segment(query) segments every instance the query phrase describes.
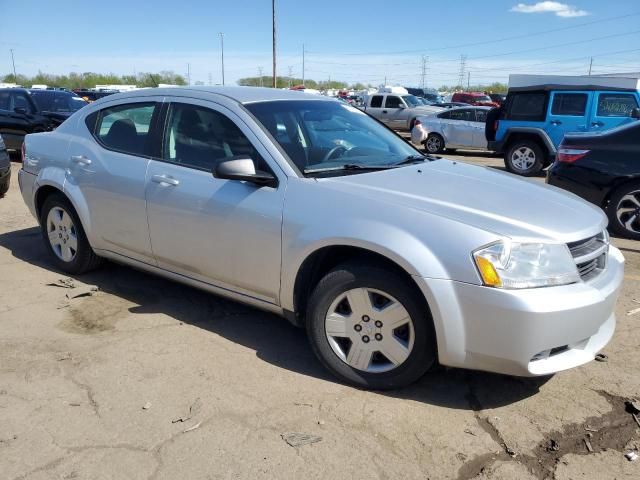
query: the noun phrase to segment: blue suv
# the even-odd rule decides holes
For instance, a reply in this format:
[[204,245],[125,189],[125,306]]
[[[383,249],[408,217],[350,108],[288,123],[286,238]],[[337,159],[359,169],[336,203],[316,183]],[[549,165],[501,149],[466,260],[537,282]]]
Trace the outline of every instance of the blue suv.
[[[505,166],[510,172],[526,176],[535,175],[553,162],[557,148],[566,133],[603,131],[630,122],[640,117],[640,93],[638,89],[614,88],[592,85],[580,86],[548,84],[528,87],[510,88],[505,102],[503,106],[490,112],[485,131],[489,149],[504,154]],[[590,81],[594,83],[598,81],[606,85],[607,78],[590,77]]]

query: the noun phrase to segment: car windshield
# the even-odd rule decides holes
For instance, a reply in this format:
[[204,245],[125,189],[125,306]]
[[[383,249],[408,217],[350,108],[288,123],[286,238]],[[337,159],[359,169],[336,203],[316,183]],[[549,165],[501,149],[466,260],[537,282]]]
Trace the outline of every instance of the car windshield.
[[410,157],[420,155],[418,151],[391,131],[361,111],[347,104],[335,101],[307,100],[290,100],[262,102],[247,104],[246,107],[269,132],[300,170],[308,173],[312,170],[336,168],[335,174],[344,174],[347,170],[339,170],[346,165],[360,167],[364,169],[397,164]]
[[85,100],[79,96],[65,92],[47,91],[40,92],[32,92],[32,97],[41,111],[64,113],[72,113],[78,110],[88,104]]
[[474,96],[472,97],[472,101],[477,102],[490,102],[492,101],[490,97],[486,95],[482,96],[483,95],[477,95],[479,96]]
[[405,101],[407,105],[411,107],[415,107],[421,105],[421,103],[416,96],[412,95],[404,95],[406,96],[402,96],[403,100]]

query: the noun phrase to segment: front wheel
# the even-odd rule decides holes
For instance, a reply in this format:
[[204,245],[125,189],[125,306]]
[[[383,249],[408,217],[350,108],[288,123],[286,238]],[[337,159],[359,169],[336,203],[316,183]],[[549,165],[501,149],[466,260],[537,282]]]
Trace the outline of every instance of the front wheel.
[[512,144],[505,156],[505,166],[509,172],[524,176],[533,176],[538,174],[542,171],[544,163],[544,155],[541,147],[536,142],[528,140],[521,140]]
[[312,348],[322,363],[335,375],[346,382],[356,386],[375,389],[389,389],[403,387],[419,379],[435,362],[436,355],[435,338],[431,316],[418,290],[404,277],[388,270],[373,266],[367,267],[351,263],[336,267],[319,282],[310,298],[307,314],[307,331]]
[[606,210],[609,220],[610,229],[617,234],[631,239],[640,240],[640,183],[631,183],[633,184],[624,185],[617,190],[611,198]]

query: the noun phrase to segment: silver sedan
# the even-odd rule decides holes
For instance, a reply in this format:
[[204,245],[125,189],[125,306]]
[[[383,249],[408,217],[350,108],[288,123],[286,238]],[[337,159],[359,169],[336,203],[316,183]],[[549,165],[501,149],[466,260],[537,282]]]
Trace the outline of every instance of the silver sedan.
[[440,113],[418,117],[417,120],[424,130],[424,137],[422,141],[427,152],[432,154],[439,153],[446,149],[451,150],[459,149],[482,150],[487,150],[487,142],[485,136],[485,124],[489,107],[461,107],[448,110]]
[[396,134],[352,106],[324,97],[280,90],[245,87],[144,89],[105,97],[76,113],[53,132],[27,135],[18,179],[24,200],[39,223],[44,245],[55,268],[76,275],[98,267],[107,258],[281,315],[307,331],[311,346],[321,362],[340,379],[358,386],[379,389],[400,387],[417,380],[435,363],[519,375],[545,375],[586,363],[611,339],[615,326],[614,307],[623,276],[623,256],[609,243],[604,213],[572,194],[489,169],[424,156]]

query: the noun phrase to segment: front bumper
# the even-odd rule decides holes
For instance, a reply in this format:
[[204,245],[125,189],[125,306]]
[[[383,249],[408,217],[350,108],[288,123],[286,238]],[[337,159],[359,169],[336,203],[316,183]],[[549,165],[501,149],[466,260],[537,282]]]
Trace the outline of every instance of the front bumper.
[[614,311],[616,301],[623,278],[624,258],[617,248],[610,246],[607,268],[601,274],[589,281],[565,286],[520,290],[502,290],[453,281],[417,278],[431,308],[436,330],[440,363],[445,365],[522,376],[546,375],[581,365],[590,361],[612,338],[616,323]]

